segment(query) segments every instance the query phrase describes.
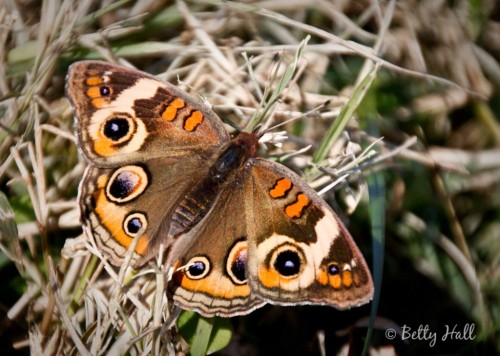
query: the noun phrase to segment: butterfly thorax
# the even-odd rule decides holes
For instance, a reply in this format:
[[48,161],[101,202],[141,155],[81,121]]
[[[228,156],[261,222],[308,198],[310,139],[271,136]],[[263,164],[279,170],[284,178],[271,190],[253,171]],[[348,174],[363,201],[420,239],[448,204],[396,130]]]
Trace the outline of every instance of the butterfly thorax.
[[234,175],[238,174],[245,164],[255,153],[258,142],[258,136],[252,133],[242,132],[235,138],[222,147],[219,154],[215,155],[215,159],[209,170],[209,174],[191,189],[186,192],[175,209],[172,216],[169,228],[168,237],[175,238],[190,231],[205,217],[212,207],[217,197],[230,181],[235,187],[238,179],[234,180]]

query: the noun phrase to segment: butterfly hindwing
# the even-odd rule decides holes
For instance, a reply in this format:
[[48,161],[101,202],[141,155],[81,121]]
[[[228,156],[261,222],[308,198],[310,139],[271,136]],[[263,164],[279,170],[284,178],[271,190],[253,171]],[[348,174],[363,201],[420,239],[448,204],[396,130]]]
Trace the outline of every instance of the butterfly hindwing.
[[163,242],[164,248],[169,247],[173,240],[168,234],[168,226],[164,222],[170,220],[181,194],[197,183],[199,177],[196,173],[207,173],[199,166],[203,163],[188,157],[177,157],[176,159],[166,158],[128,164],[117,168],[100,168],[92,166],[87,167],[81,186],[80,197],[81,219],[89,234],[92,234],[100,250],[110,258],[111,263],[118,265],[122,263],[126,253],[135,238],[139,239],[133,255],[131,266],[137,266],[158,255],[160,246]]
[[247,255],[247,242],[243,192],[239,187],[240,182],[234,181],[223,189],[210,212],[195,230],[183,237],[174,245],[171,255],[173,259],[171,263],[176,269],[173,278],[171,291],[174,301],[184,309],[193,309],[207,317],[217,315],[225,317],[246,314],[263,305],[264,301],[251,292],[247,282],[246,269]]

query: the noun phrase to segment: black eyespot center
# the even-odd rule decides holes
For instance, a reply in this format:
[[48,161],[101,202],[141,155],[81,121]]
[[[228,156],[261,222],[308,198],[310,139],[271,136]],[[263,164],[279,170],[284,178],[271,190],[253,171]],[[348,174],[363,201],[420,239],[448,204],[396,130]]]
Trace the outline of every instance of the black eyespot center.
[[290,250],[286,250],[279,253],[274,263],[274,268],[283,276],[287,277],[291,277],[298,274],[300,270],[301,266],[301,262],[299,254],[295,251]]
[[330,265],[329,263],[327,270],[328,268],[328,273],[331,275],[338,275],[340,272],[340,270],[337,264],[335,263],[331,263]]
[[132,234],[136,234],[142,227],[143,225],[141,219],[137,217],[133,217],[135,218],[131,218],[127,223],[127,228],[128,232]]
[[100,92],[101,96],[109,96],[111,93],[111,91],[109,87],[107,86],[101,86],[100,88]]
[[245,268],[246,262],[246,254],[239,254],[237,259],[233,261],[233,262],[231,266],[231,271],[233,275],[238,281],[243,282],[246,280],[246,272]]
[[118,141],[124,137],[128,134],[130,130],[130,126],[129,121],[125,118],[115,117],[110,119],[105,123],[104,128],[104,135],[108,138],[114,141]]
[[115,199],[123,199],[129,196],[133,192],[136,187],[138,183],[138,177],[132,173],[127,171],[123,171],[118,174],[110,185],[109,192]]
[[205,274],[206,267],[205,263],[202,261],[195,261],[190,265],[188,269],[191,276],[196,277],[203,275],[204,272]]
[[246,269],[247,259],[247,244],[246,237],[242,237],[237,240],[231,247],[228,252],[226,259],[225,257],[226,272],[228,276],[234,284],[238,285],[242,285],[247,283]]

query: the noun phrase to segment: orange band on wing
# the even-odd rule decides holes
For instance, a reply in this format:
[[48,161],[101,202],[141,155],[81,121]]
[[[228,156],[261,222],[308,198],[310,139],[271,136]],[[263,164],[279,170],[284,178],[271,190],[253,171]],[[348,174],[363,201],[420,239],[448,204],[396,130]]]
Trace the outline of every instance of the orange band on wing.
[[194,111],[191,115],[191,116],[187,118],[184,124],[184,128],[185,130],[190,132],[194,131],[197,127],[203,120],[203,114],[199,111]]
[[282,179],[278,180],[273,188],[269,190],[269,193],[272,198],[279,198],[283,197],[289,192],[292,187],[292,182],[285,178]]
[[297,218],[301,217],[302,214],[305,207],[307,207],[310,202],[306,195],[302,193],[301,193],[297,195],[297,199],[295,203],[289,205],[285,208],[285,212],[288,217],[293,218]]
[[[112,239],[125,248],[129,248],[134,239],[127,235],[123,229],[123,222],[128,212],[125,208],[116,205],[106,200],[105,187],[107,179],[104,175],[98,178],[98,189],[94,194],[94,196],[96,203],[95,211],[99,219],[103,225],[110,234]],[[144,235],[139,238],[138,244],[135,249],[136,253],[142,256],[146,253],[148,245],[148,237]]]
[[89,77],[88,79],[87,77],[86,84],[89,86],[94,86],[99,85],[103,83],[103,78],[101,77]]
[[274,270],[271,270],[262,266],[259,269],[258,277],[263,286],[267,287],[268,288],[278,287],[280,282],[280,277],[278,273]]
[[176,98],[168,105],[161,115],[163,119],[164,119],[168,121],[173,121],[177,116],[178,109],[180,109],[184,107],[185,106],[185,102],[181,99],[180,98]]
[[[145,255],[148,247],[149,238],[145,235],[144,235],[140,237],[135,249],[135,252],[142,256]],[[131,240],[128,245],[124,247],[126,247],[128,248],[132,242]]]
[[234,285],[229,280],[220,278],[220,276],[217,278],[211,277],[215,275],[212,274],[203,279],[197,280],[191,280],[183,272],[179,272],[173,275],[177,277],[176,282],[184,289],[194,292],[200,292],[205,293],[211,296],[226,299],[232,299],[236,297],[248,297],[250,294],[250,288],[246,285]]
[[99,86],[93,86],[89,88],[86,93],[88,97],[92,98],[93,99],[101,97],[100,89]]
[[94,150],[98,155],[103,156],[109,156],[117,152],[117,150],[114,146],[112,141],[106,137],[99,133],[99,139],[95,141],[94,142]]
[[345,287],[350,287],[352,284],[352,275],[350,270],[346,270],[342,272],[342,282]]
[[297,277],[285,277],[281,275],[275,270],[271,268],[267,268],[264,266],[260,266],[258,276],[260,283],[267,288],[281,287],[282,288],[287,285],[289,286],[297,283]]

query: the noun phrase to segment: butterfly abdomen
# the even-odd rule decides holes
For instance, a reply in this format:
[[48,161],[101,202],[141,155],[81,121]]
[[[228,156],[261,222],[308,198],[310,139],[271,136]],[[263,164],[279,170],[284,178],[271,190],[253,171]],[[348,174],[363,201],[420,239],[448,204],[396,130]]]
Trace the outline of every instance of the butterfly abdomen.
[[175,238],[189,231],[201,221],[211,208],[219,192],[219,184],[213,184],[209,179],[205,179],[193,189],[184,195],[182,199],[175,209],[171,219],[168,236]]

